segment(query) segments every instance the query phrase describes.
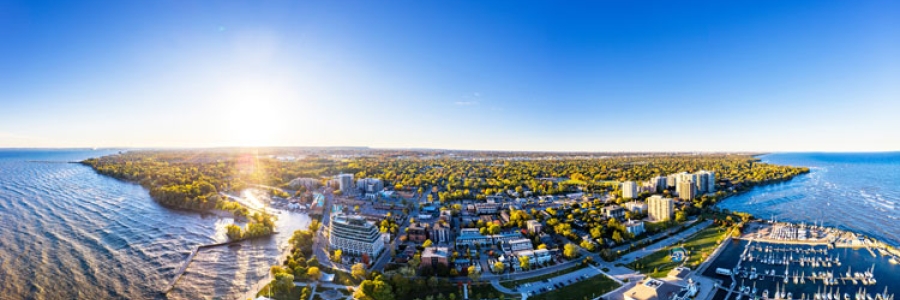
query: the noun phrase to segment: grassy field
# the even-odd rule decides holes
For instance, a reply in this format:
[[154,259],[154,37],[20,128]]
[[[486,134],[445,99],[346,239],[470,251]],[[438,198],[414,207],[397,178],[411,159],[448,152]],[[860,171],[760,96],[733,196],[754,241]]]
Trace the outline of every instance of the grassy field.
[[559,271],[548,274],[543,275],[529,278],[520,280],[516,280],[508,281],[501,282],[501,285],[508,288],[513,288],[520,284],[540,281],[544,279],[549,278],[555,277],[560,275],[570,273],[575,271],[581,269],[581,266],[577,265],[572,266],[567,268]]
[[269,297],[276,300],[291,300],[300,299],[301,294],[303,287],[295,287],[287,294],[276,294],[268,295],[269,288],[268,290],[268,284],[262,288],[256,295],[256,297],[264,296]]
[[682,247],[688,251],[688,260],[683,264],[694,269],[704,260],[709,256],[718,244],[727,233],[727,229],[715,226],[711,226],[706,228],[679,244],[674,245],[653,253],[627,265],[630,268],[639,271],[644,274],[648,274],[652,277],[658,278],[666,276],[668,272],[681,264],[680,262],[672,262],[669,255],[669,251],[673,248],[678,247]]
[[546,299],[551,300],[575,300],[592,299],[619,287],[619,284],[603,275],[598,275],[587,279],[553,291],[528,297],[528,299],[534,299],[541,300]]
[[[521,297],[517,295],[510,295],[504,294],[498,291],[489,283],[485,282],[475,285],[471,285],[469,292],[470,299],[502,299],[511,300],[520,299]],[[461,300],[461,297],[456,298]]]

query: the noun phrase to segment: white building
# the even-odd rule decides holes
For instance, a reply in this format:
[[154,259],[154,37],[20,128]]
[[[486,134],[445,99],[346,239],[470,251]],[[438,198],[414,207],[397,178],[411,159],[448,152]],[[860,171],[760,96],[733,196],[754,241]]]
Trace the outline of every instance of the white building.
[[655,221],[663,221],[671,219],[674,213],[674,203],[673,199],[669,198],[665,198],[659,195],[655,195],[647,198],[648,209],[648,213],[650,217]]
[[332,250],[339,249],[345,254],[360,255],[365,254],[373,258],[380,254],[384,249],[384,240],[377,226],[372,223],[365,220],[362,216],[354,215],[345,215],[339,214],[332,214],[330,225],[328,228],[329,242],[329,246]]
[[647,211],[648,207],[646,203],[641,201],[631,201],[624,204],[626,209],[633,212],[640,212],[642,213]]
[[625,199],[630,199],[637,198],[638,194],[638,188],[637,184],[633,181],[626,181],[622,183],[622,197]]
[[528,250],[516,252],[516,256],[520,259],[527,257],[531,265],[547,263],[552,259],[550,252],[546,249],[539,249],[537,250]]
[[530,233],[540,233],[542,230],[542,225],[539,221],[535,220],[528,220],[526,223],[527,228]]
[[630,220],[624,224],[626,231],[634,235],[635,236],[637,236],[645,232],[644,222],[637,220]]
[[696,188],[699,193],[710,193],[715,192],[715,172],[711,171],[702,170],[695,173],[697,180],[695,183]]
[[533,246],[531,240],[524,238],[518,238],[520,239],[516,239],[508,241],[509,246],[511,251],[515,252],[519,251],[528,250],[533,250]]
[[689,180],[681,180],[676,187],[676,192],[680,199],[688,200],[692,199],[696,197],[697,191],[696,186],[694,182]]

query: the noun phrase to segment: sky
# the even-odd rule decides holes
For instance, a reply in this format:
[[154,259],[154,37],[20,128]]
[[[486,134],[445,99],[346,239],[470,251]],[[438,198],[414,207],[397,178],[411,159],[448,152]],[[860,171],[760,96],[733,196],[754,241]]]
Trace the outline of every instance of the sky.
[[586,2],[510,1],[0,1],[0,147],[215,147],[238,146],[365,146],[381,148],[417,148],[572,151],[888,151],[900,149],[900,1],[592,1]]

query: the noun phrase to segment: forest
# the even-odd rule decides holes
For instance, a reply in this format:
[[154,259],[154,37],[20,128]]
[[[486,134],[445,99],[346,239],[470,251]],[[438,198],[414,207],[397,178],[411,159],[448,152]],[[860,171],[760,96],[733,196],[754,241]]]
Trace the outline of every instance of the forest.
[[515,153],[499,152],[488,155],[481,152],[443,152],[358,149],[356,153],[346,149],[337,149],[335,155],[323,149],[276,149],[221,149],[199,150],[135,151],[83,161],[101,174],[140,184],[149,190],[152,197],[165,206],[195,210],[224,209],[247,216],[246,212],[219,197],[219,192],[239,191],[255,184],[290,188],[289,181],[299,177],[315,178],[324,181],[338,173],[352,173],[357,178],[373,177],[383,179],[387,188],[417,192],[432,191],[440,201],[463,199],[480,199],[502,192],[521,195],[554,195],[579,191],[590,192],[616,191],[621,180],[646,180],[658,175],[705,170],[715,171],[718,182],[739,191],[761,184],[789,179],[796,175],[809,172],[809,168],[775,165],[761,162],[757,157],[746,154],[658,154],[608,155]]

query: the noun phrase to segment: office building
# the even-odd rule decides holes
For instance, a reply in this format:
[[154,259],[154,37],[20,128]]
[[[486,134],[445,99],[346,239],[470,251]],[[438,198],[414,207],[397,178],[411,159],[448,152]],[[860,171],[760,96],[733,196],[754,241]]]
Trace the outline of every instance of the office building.
[[626,181],[622,183],[622,198],[626,199],[630,199],[637,198],[638,194],[638,188],[637,184],[633,181]]
[[663,221],[671,219],[674,213],[674,203],[673,199],[669,198],[665,198],[659,195],[655,195],[647,198],[648,209],[648,213],[651,219],[655,221]]
[[329,241],[329,245],[332,250],[339,249],[344,253],[359,256],[366,253],[369,257],[376,257],[384,250],[384,240],[377,226],[372,223],[365,220],[363,216],[354,215],[332,214],[330,225],[328,228]]

